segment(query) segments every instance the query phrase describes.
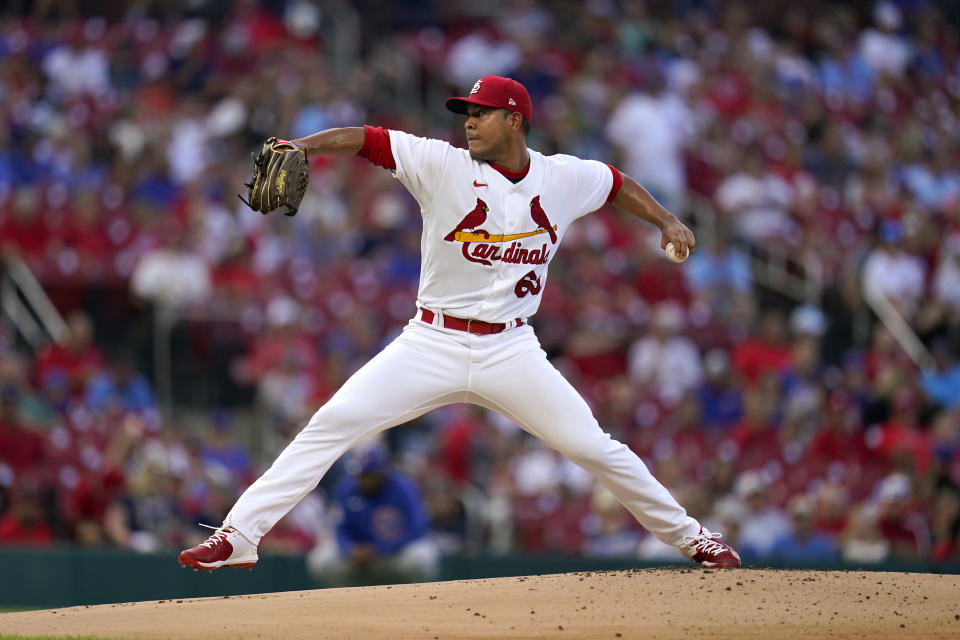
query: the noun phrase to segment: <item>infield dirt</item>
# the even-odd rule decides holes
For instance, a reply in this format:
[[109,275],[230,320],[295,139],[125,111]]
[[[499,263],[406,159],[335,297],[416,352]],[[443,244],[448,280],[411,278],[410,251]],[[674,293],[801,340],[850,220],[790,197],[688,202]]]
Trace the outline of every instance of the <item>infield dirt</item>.
[[716,571],[693,568],[597,572],[375,587],[320,590],[212,598],[155,601],[0,614],[0,634],[43,635],[86,635],[106,638],[247,639],[356,639],[571,638],[584,639],[801,638],[808,640],[823,638],[960,638],[960,575],[897,573],[759,570],[755,569]]

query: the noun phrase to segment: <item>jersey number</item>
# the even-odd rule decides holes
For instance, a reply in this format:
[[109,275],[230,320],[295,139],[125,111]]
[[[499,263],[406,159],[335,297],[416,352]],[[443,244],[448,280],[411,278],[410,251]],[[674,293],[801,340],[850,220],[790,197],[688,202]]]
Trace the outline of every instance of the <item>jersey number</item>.
[[541,289],[541,282],[540,277],[536,275],[533,271],[530,271],[519,280],[515,287],[515,293],[518,298],[522,298],[531,293],[535,295],[539,293]]

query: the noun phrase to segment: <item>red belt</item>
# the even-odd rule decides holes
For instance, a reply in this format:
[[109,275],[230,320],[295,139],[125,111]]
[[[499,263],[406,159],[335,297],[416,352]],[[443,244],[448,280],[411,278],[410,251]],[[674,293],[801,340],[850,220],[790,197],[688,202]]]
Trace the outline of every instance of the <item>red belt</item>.
[[[514,321],[512,325],[509,323],[492,323],[484,321],[471,319],[463,319],[446,315],[442,315],[442,324],[445,328],[458,330],[480,335],[497,334],[512,326],[522,326],[523,320],[519,318]],[[428,324],[432,324],[436,316],[434,312],[424,308],[420,309],[420,319]]]

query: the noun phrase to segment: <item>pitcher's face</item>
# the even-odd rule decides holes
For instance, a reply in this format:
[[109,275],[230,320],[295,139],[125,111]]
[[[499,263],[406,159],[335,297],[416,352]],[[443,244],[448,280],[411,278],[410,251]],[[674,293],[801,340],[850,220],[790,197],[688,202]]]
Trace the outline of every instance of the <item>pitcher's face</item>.
[[471,104],[467,108],[467,118],[465,124],[465,131],[469,153],[476,160],[490,160],[499,157],[509,146],[509,142],[512,130],[511,125],[513,114],[508,110]]

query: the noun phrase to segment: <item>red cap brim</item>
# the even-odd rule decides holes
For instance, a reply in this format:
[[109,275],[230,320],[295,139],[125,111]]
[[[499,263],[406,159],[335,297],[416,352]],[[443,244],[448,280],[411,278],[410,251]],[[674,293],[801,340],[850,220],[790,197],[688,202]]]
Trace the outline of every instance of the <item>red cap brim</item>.
[[495,108],[505,108],[497,104],[491,102],[468,97],[452,97],[445,100],[445,105],[448,110],[455,113],[466,115],[467,113],[467,104],[473,104]]

